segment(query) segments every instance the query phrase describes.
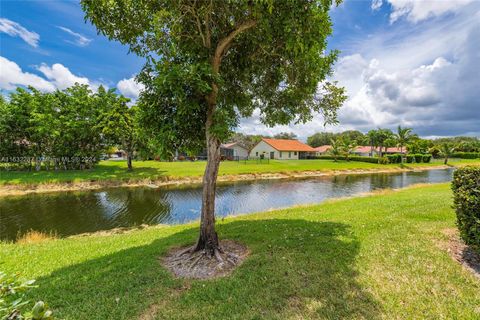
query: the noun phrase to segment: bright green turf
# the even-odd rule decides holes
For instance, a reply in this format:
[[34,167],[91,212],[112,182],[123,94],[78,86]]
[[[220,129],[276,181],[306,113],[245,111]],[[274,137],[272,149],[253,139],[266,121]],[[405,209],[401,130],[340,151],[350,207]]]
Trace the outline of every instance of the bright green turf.
[[[129,173],[126,169],[126,163],[122,161],[101,161],[94,170],[49,172],[45,171],[35,172],[10,172],[0,171],[0,184],[32,184],[110,180],[136,181],[149,178],[153,180],[166,178],[197,177],[203,175],[205,161],[189,162],[180,162],[134,161],[134,171]],[[220,175],[229,175],[259,173],[275,173],[316,170],[322,171],[341,170],[398,168],[400,165],[383,165],[361,162],[349,162],[343,161],[335,162],[331,160],[272,160],[268,163],[258,163],[254,161],[241,162],[229,161],[222,162],[220,168]],[[454,165],[469,164],[480,164],[480,160],[458,160],[450,162]],[[407,164],[408,167],[416,167],[438,165],[444,164],[441,161],[430,164]]]
[[10,272],[19,271],[28,278],[37,278],[40,288],[35,289],[33,299],[45,299],[60,317],[67,319],[135,319],[152,305],[156,305],[156,319],[424,319],[480,319],[480,281],[451,258],[441,244],[447,239],[442,230],[455,227],[454,213],[451,207],[451,191],[446,184],[390,192],[380,195],[332,201],[317,206],[301,207],[230,218],[218,222],[219,237],[237,240],[247,245],[251,252],[250,257],[229,277],[207,281],[198,281],[174,279],[159,263],[158,258],[172,246],[192,244],[197,234],[196,224],[150,228],[119,235],[86,237],[47,241],[39,244],[0,244],[0,268]]

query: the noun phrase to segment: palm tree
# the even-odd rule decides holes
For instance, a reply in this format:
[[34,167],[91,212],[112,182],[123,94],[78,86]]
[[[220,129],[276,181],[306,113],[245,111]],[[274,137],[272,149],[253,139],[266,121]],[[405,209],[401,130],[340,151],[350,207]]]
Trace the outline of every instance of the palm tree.
[[378,129],[376,135],[377,145],[378,143],[379,149],[379,157],[381,158],[383,155],[383,147],[387,148],[388,142],[391,138],[392,140],[393,135],[392,131],[388,129]]
[[331,139],[331,146],[329,150],[329,152],[334,158],[334,162],[337,162],[337,159],[342,153],[343,152],[341,142],[339,139]]
[[413,137],[412,132],[412,128],[403,128],[399,125],[397,129],[397,133],[394,135],[397,146],[400,147],[401,159],[402,164],[403,162],[403,148],[412,138]]
[[378,146],[378,134],[377,130],[373,130],[375,129],[371,130],[367,133],[371,149],[371,156],[374,156],[374,148],[375,150]]
[[349,158],[350,154],[354,152],[358,145],[356,141],[351,139],[347,137],[345,137],[341,143],[341,148],[343,152],[345,155],[346,160],[348,161],[350,160]]
[[440,155],[444,157],[444,164],[446,165],[448,161],[448,159],[452,154],[454,152],[454,148],[451,144],[447,143],[443,143],[440,147]]

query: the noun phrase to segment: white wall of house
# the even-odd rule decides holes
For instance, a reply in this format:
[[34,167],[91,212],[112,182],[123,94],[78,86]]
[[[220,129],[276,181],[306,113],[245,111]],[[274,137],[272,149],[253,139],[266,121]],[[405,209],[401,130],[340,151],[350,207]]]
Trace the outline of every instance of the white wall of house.
[[247,149],[244,148],[239,145],[235,145],[230,148],[233,149],[234,153],[234,156],[239,156],[237,157],[243,158],[248,157],[249,154]]
[[279,156],[278,151],[264,141],[260,141],[250,152],[249,156],[253,158],[259,157],[263,154],[265,158],[270,158],[270,152],[274,152],[274,156],[275,160]]
[[293,151],[279,151],[275,149],[267,143],[263,141],[261,141],[250,151],[249,155],[251,158],[255,158],[259,157],[263,154],[265,159],[266,158],[270,159],[271,157],[271,152],[273,152],[273,158],[276,159],[280,160],[299,159],[299,152]]

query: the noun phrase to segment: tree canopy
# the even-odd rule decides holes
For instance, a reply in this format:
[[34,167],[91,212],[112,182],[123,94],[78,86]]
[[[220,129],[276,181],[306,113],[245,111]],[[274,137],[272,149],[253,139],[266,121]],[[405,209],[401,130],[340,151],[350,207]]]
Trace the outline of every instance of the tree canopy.
[[292,1],[256,0],[230,0],[222,1],[199,0],[81,0],[87,19],[93,23],[101,34],[128,45],[131,51],[147,60],[137,79],[146,86],[140,97],[139,106],[141,124],[150,138],[156,141],[163,154],[171,154],[176,150],[189,151],[206,146],[208,159],[204,177],[200,235],[193,251],[205,250],[220,259],[220,249],[214,226],[215,191],[220,159],[220,143],[230,136],[242,117],[250,117],[258,109],[261,122],[269,126],[280,124],[301,123],[311,120],[315,113],[323,113],[324,123],[337,123],[337,111],[346,98],[344,89],[326,80],[331,74],[338,51],[327,51],[327,38],[332,32],[332,24],[329,15],[333,0],[298,0]]

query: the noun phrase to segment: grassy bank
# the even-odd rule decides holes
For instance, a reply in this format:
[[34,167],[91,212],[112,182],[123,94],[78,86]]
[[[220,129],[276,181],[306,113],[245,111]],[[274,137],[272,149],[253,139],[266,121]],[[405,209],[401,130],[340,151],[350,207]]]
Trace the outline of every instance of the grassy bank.
[[47,300],[59,316],[68,319],[156,319],[411,319],[478,319],[480,315],[480,281],[450,257],[442,245],[448,240],[443,230],[455,227],[449,185],[443,184],[389,192],[373,196],[331,201],[320,205],[287,209],[225,219],[217,224],[220,237],[239,241],[247,245],[251,252],[250,256],[230,277],[207,281],[199,281],[175,279],[159,264],[159,258],[172,246],[193,243],[197,234],[197,226],[193,224],[150,228],[119,235],[82,237],[48,241],[35,244],[0,244],[0,268],[10,272],[20,271],[27,277],[37,278],[40,287],[34,291],[34,298]]
[[[205,161],[189,162],[168,162],[146,161],[134,161],[134,172],[128,172],[125,161],[102,161],[93,170],[49,172],[45,171],[33,172],[0,172],[0,185],[12,185],[19,184],[30,185],[77,182],[116,181],[132,182],[146,180],[179,179],[203,176]],[[324,171],[322,172],[349,170],[372,170],[399,169],[401,165],[395,164],[384,165],[361,162],[349,162],[343,161],[335,162],[331,160],[272,160],[267,163],[259,163],[255,161],[226,161],[221,163],[219,175],[231,175],[277,173],[286,173],[308,171]],[[443,165],[442,161],[433,163],[405,164],[406,168],[417,168]],[[450,162],[453,165],[480,164],[480,160],[459,160]]]

